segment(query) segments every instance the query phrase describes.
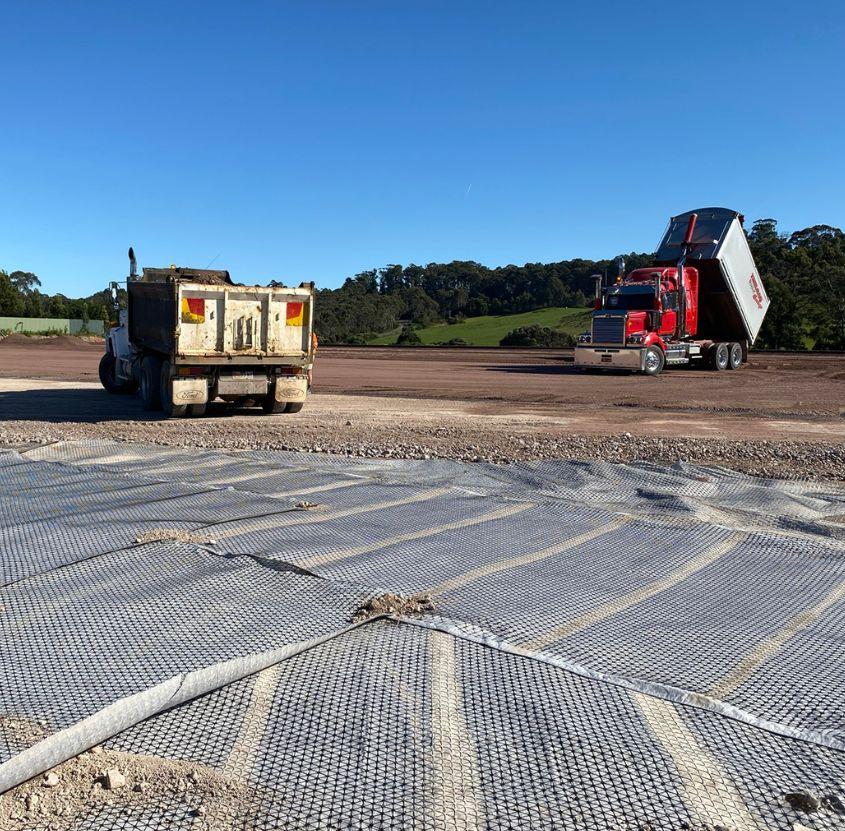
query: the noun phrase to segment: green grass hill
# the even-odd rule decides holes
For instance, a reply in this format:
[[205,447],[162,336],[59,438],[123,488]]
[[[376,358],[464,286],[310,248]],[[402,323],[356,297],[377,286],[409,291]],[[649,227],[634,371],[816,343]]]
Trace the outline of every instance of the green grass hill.
[[[455,339],[461,339],[473,346],[498,346],[501,339],[513,329],[535,325],[570,333],[575,336],[589,328],[591,309],[583,308],[552,307],[529,312],[507,315],[471,317],[454,324],[438,324],[416,330],[423,345],[430,345]],[[395,343],[400,330],[397,329],[369,341],[369,345],[391,345]]]

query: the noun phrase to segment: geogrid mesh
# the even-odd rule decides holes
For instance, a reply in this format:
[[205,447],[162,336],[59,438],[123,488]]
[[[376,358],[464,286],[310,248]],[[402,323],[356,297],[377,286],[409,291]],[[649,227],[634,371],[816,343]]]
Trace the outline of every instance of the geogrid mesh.
[[[0,649],[0,762],[119,699],[179,674],[318,637],[327,642],[125,729],[106,746],[130,759],[168,759],[200,766],[220,786],[210,794],[198,787],[134,797],[123,805],[92,804],[57,828],[234,827],[434,829],[667,828],[832,828],[845,826],[843,703],[845,620],[845,535],[827,519],[845,513],[845,490],[832,484],[768,482],[710,468],[550,461],[502,468],[452,463],[357,460],[274,451],[203,451],[101,442],[60,443],[0,456],[0,563],[5,581]],[[437,611],[418,626],[375,621],[342,635],[362,603],[382,592],[433,591]],[[137,543],[148,532],[194,533],[210,540]],[[686,692],[708,695],[694,707],[677,703]],[[23,812],[24,828],[41,821]]]
[[[216,558],[193,546],[161,543],[145,546],[141,557],[136,549],[111,553],[22,581],[4,591],[3,639],[0,645],[0,660],[5,676],[0,692],[0,712],[44,720],[49,732],[68,726],[120,698],[147,689],[175,675],[233,658],[304,640],[344,627],[355,609],[369,596],[368,592],[293,573],[266,570],[248,558]],[[267,603],[273,596],[284,600]]]

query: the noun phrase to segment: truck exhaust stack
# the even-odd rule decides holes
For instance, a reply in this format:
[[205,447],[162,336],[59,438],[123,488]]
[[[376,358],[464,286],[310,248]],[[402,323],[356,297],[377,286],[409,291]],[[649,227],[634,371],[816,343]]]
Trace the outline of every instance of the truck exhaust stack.
[[693,212],[690,216],[684,241],[682,245],[681,255],[678,261],[677,266],[678,304],[678,314],[677,337],[682,338],[686,336],[686,287],[684,279],[684,265],[688,255],[692,247],[692,240],[698,216]]

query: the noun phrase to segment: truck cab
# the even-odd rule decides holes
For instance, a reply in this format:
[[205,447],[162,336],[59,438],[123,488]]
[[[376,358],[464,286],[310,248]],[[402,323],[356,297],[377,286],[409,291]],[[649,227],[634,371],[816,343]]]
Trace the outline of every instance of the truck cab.
[[[623,279],[605,289],[597,299],[596,310],[611,314],[626,315],[626,342],[632,339],[639,342],[661,338],[671,338],[677,329],[679,321],[678,277],[676,268],[641,268],[631,272]],[[687,268],[685,272],[686,309],[687,333],[695,336],[697,324],[698,274],[695,268]]]
[[673,217],[659,245],[654,266],[636,269],[608,283],[602,275],[596,275],[596,292],[591,331],[581,334],[575,353],[575,366],[626,369],[656,376],[668,365],[705,365],[714,370],[737,369],[747,358],[747,350],[759,331],[768,303],[742,228],[742,215],[726,209],[710,208]]

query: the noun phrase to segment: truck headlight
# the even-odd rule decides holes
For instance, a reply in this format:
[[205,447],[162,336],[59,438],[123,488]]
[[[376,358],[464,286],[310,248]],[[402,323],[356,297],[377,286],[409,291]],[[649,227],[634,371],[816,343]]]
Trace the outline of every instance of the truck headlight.
[[578,343],[591,343],[591,333],[581,333],[578,337]]
[[633,334],[628,337],[628,343],[635,344],[642,344],[643,340],[643,334],[639,333],[637,334]]

